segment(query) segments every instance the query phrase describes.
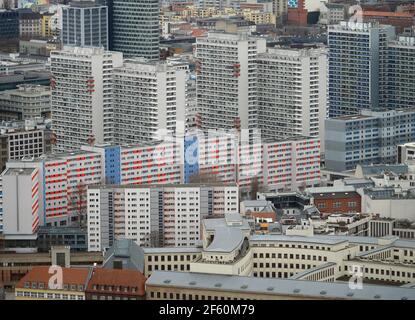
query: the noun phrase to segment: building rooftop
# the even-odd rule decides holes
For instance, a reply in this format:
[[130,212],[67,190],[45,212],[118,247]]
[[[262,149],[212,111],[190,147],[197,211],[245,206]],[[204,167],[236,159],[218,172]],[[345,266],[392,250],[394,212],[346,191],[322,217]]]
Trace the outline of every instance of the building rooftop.
[[6,90],[0,93],[0,100],[9,99],[11,99],[13,95],[14,96],[25,97],[30,97],[49,96],[51,95],[51,91],[49,87],[48,86],[31,84],[29,83],[25,83],[27,84],[23,84],[17,85],[17,89]]
[[41,14],[36,12],[19,12],[19,20],[26,19],[33,20],[37,20],[42,18]]
[[[62,159],[63,160],[67,158],[68,157],[72,157],[94,153],[95,152],[80,150],[74,150],[72,151],[60,153],[43,155],[37,158],[22,158],[21,161],[28,162],[49,161]],[[99,155],[99,152],[95,154]]]
[[408,173],[408,165],[404,164],[375,164],[371,165],[359,165],[356,169],[360,168],[361,169],[364,176],[373,175],[379,175],[384,173],[385,172],[392,172],[396,174],[403,174]]
[[336,266],[336,263],[332,262],[328,262],[317,266],[303,271],[295,274],[288,279],[296,280],[294,279],[299,279],[318,270],[321,270],[327,267],[334,266]]
[[145,247],[147,248],[143,248],[144,253],[147,254],[162,254],[181,253],[199,253],[203,250],[202,249],[198,247],[167,247],[155,248],[151,248]]
[[377,238],[379,237],[356,236],[342,235],[316,235],[308,237],[304,236],[270,235],[252,235],[250,241],[251,243],[256,241],[259,242],[263,241],[280,242],[294,242],[315,244],[330,245],[335,245],[344,242],[348,242],[354,244],[381,245],[379,246],[389,245],[393,244],[395,247],[410,248],[415,249],[415,240],[408,240],[400,239],[395,236],[387,237],[389,236]]
[[225,218],[213,219],[206,219],[202,222],[206,231],[214,233],[213,241],[209,245],[204,251],[215,252],[231,252],[241,246],[245,238],[245,232],[250,232],[250,227],[248,221],[240,216],[240,214],[225,214]]
[[161,188],[197,188],[202,187],[200,188],[207,187],[237,187],[237,184],[227,184],[220,182],[214,182],[210,183],[197,183],[177,184],[169,183],[171,184],[143,184],[139,185],[133,184],[120,185],[116,184],[112,185],[111,184],[101,185],[93,185],[87,187],[90,189],[114,189],[112,188],[121,189],[141,189],[152,188],[156,189]]
[[356,197],[360,197],[359,193],[358,193],[354,191],[348,191],[346,192],[334,192],[316,193],[312,193],[312,194],[315,199],[336,199],[341,198]]
[[346,186],[355,186],[353,187],[362,186],[373,186],[374,184],[374,182],[373,181],[369,179],[355,178],[346,178],[344,179],[343,180],[343,184]]
[[305,191],[310,194],[320,194],[330,193],[353,192],[355,191],[355,187],[353,186],[347,186],[339,185],[339,186],[319,187],[311,187],[306,189]]
[[360,120],[371,118],[373,118],[373,116],[364,115],[360,114],[356,115],[349,115],[341,116],[329,119],[326,120],[333,121],[340,120],[342,121],[347,120],[345,121],[353,120],[351,121],[358,120],[362,119]]
[[[251,212],[262,212],[266,213],[275,212],[276,210],[274,206],[271,201],[265,200],[245,200],[240,203],[244,205],[246,213]],[[257,207],[261,209],[260,211],[252,210],[252,209]]]
[[6,168],[5,172],[2,174],[5,176],[21,176],[19,175],[25,176],[29,175],[36,169],[34,168]]
[[105,254],[103,264],[104,268],[113,269],[114,265],[113,264],[114,261],[121,261],[123,269],[129,269],[138,271],[143,272],[144,268],[144,253],[143,249],[136,244],[133,240],[129,239],[123,239],[119,240],[116,240],[113,246],[108,249]]
[[242,202],[246,208],[251,207],[264,207],[268,205],[269,201],[265,200],[244,200]]
[[145,286],[156,286],[192,289],[196,289],[245,293],[251,293],[268,295],[273,296],[289,296],[293,298],[343,299],[384,300],[415,300],[415,290],[408,288],[385,286],[373,285],[365,284],[361,290],[351,290],[348,283],[330,282],[320,282],[286,279],[276,279],[252,277],[207,274],[184,272],[154,271],[147,281]]
[[72,0],[70,3],[70,7],[80,8],[84,8],[93,7],[104,6],[97,1],[89,0]]
[[18,121],[1,121],[0,126],[0,133],[3,134],[7,134],[5,135],[21,132],[44,130],[49,129],[51,125],[51,123],[50,119],[32,119],[34,120]]
[[[25,283],[30,282],[30,286],[33,283],[40,284],[38,283],[43,283],[45,289],[47,289],[48,285],[51,275],[49,272],[50,266],[35,266],[20,280],[16,286],[16,288],[25,288]],[[89,268],[62,268],[63,280],[63,285],[82,285],[85,287],[88,280]]]
[[59,235],[69,235],[67,234],[76,235],[84,235],[86,236],[87,231],[82,229],[78,227],[70,227],[66,226],[62,227],[62,226],[57,227],[53,226],[40,226],[38,230],[38,234]]
[[343,9],[344,11],[345,7],[343,4],[330,3],[325,3],[325,6],[329,9]]
[[312,244],[331,245],[335,245],[346,242],[349,240],[335,236],[331,237],[313,236],[308,237],[306,236],[300,236],[278,235],[252,235],[250,241],[251,243],[256,241],[260,242],[262,241],[285,242],[291,242],[308,243]]
[[[112,269],[94,268],[92,272],[91,277],[88,283],[87,290],[88,293],[99,292],[101,293],[105,291],[105,292],[112,293],[117,292],[117,295],[130,295],[132,291],[130,290],[127,292],[121,289],[120,291],[113,290],[109,290],[106,286],[110,286],[115,287],[119,286],[122,287],[135,288],[134,295],[145,296],[145,285],[146,277],[139,271],[134,270],[118,269]],[[101,289],[101,285],[105,286],[104,290]]]

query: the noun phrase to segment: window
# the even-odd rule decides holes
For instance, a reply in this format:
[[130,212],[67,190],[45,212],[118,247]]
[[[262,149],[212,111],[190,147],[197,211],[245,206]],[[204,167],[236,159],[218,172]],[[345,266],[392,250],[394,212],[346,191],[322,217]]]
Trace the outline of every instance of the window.
[[351,208],[355,208],[357,206],[356,202],[348,202],[348,207]]

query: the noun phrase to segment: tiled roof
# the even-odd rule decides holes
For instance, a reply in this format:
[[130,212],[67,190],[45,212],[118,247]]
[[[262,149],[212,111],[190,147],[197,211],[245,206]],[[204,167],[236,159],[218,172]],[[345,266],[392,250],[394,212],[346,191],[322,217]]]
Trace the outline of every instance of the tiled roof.
[[[33,267],[19,282],[16,286],[16,288],[24,288],[24,284],[28,282],[32,285],[32,283],[37,283],[35,284],[43,283],[45,288],[47,288],[50,278],[57,272],[52,270],[49,274],[49,266],[40,266],[38,267]],[[63,285],[85,285],[87,281],[89,270],[88,268],[62,268],[63,274]]]
[[[109,292],[116,293],[121,295],[132,294],[141,296],[145,295],[145,284],[146,278],[141,272],[133,270],[117,269],[111,269],[95,268],[93,272],[86,291],[90,293],[95,292]],[[119,293],[116,288],[116,287],[120,287]],[[101,286],[105,286],[102,291]],[[112,286],[111,290],[109,290],[109,286]],[[124,288],[127,288],[127,291],[124,291]]]

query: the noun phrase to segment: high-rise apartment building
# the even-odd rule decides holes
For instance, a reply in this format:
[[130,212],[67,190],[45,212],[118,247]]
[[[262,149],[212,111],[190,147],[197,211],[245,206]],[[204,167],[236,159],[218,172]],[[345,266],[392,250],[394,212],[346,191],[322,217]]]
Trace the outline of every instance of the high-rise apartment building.
[[397,146],[415,140],[415,110],[413,109],[403,109],[376,111],[366,110],[362,110],[361,114],[353,116],[346,116],[330,119],[326,119],[325,137],[326,141],[325,160],[327,169],[336,171],[353,170],[357,164],[366,165],[384,163],[395,163],[397,158]]
[[383,82],[382,95],[383,98],[382,105],[389,109],[402,108],[411,108],[415,106],[415,53],[415,35],[400,36],[395,40],[389,42],[387,50],[386,73],[386,81]]
[[321,47],[310,47],[296,48],[283,47],[279,48],[271,48],[265,53],[258,55],[257,75],[258,127],[263,138],[283,138],[297,135],[317,137],[323,138],[324,130],[324,120],[326,116],[326,61],[327,57],[326,50]]
[[175,66],[162,62],[153,62],[142,59],[125,60],[123,67],[114,70],[113,108],[114,112],[114,143],[121,144],[130,144],[157,139],[157,136],[176,132],[176,127],[181,124],[184,128],[185,118],[186,92],[186,71]]
[[108,36],[108,7],[99,3],[98,0],[85,1],[81,0],[72,0],[69,6],[62,8],[62,33],[61,38],[63,45],[70,45],[84,47],[104,47],[107,51],[109,47]]
[[123,238],[131,239],[141,246],[168,246],[183,247],[196,246],[201,240],[200,228],[201,220],[209,216],[222,215],[226,213],[237,213],[239,209],[238,192],[238,187],[234,185],[212,184],[201,185],[197,184],[182,184],[153,186],[149,185],[137,186],[114,187],[110,186],[92,187],[88,189],[88,251],[100,251],[112,246],[115,240]]
[[209,32],[207,36],[202,38],[197,38],[196,49],[197,64],[196,68],[197,76],[197,106],[201,119],[202,129],[231,129],[236,125],[243,129],[251,129],[257,126],[256,94],[257,82],[257,69],[256,58],[258,54],[266,51],[266,40],[253,37],[245,33],[233,34],[229,33]]
[[54,76],[51,80],[52,94],[51,105],[52,111],[53,129],[57,136],[56,150],[61,152],[76,149],[83,145],[93,142],[97,143],[110,142],[113,136],[113,107],[112,103],[113,95],[112,87],[113,69],[122,66],[122,53],[106,51],[102,48],[64,47],[63,51],[51,51],[51,71]]
[[110,19],[110,49],[116,51],[120,51],[127,57],[142,57],[153,60],[159,60],[159,13],[160,9],[158,0],[108,0]]
[[341,22],[340,24],[329,26],[328,31],[329,62],[328,69],[328,98],[329,116],[333,117],[345,115],[358,114],[359,110],[364,109],[374,109],[379,108],[381,83],[384,81],[386,72],[387,42],[395,37],[395,28],[391,26],[383,25],[376,23],[359,23]]

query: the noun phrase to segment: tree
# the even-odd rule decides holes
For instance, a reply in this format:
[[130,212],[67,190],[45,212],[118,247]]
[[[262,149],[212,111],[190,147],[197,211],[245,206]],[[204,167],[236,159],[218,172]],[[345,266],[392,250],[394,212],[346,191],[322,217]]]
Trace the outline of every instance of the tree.
[[85,228],[86,226],[86,201],[87,203],[86,196],[87,196],[86,191],[87,190],[86,185],[82,182],[84,181],[80,181],[73,192],[72,191],[71,196],[69,204],[69,209],[76,214],[76,219],[73,221],[78,221],[78,224],[80,228]]
[[256,200],[258,191],[259,191],[259,183],[258,176],[254,176],[251,180],[250,187],[250,194],[251,200]]
[[209,170],[210,171],[200,172],[196,173],[191,176],[190,175],[189,182],[192,183],[217,183],[221,182],[217,175],[218,174],[216,174]]
[[152,230],[146,237],[146,241],[144,245],[146,247],[153,247],[151,248],[158,247],[163,247],[164,245],[164,241],[163,234],[162,234],[157,230]]

